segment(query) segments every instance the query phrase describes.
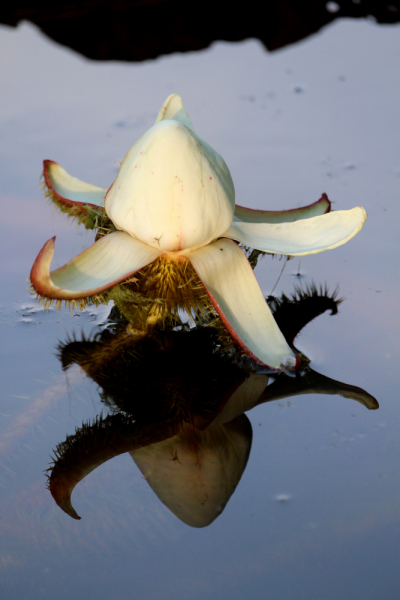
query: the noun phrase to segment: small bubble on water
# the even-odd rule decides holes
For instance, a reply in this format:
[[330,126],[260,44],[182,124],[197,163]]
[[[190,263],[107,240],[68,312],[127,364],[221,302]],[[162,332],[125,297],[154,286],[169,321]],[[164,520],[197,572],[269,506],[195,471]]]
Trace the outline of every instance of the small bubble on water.
[[285,503],[291,500],[292,498],[293,497],[289,494],[283,493],[275,496],[275,500],[280,503]]

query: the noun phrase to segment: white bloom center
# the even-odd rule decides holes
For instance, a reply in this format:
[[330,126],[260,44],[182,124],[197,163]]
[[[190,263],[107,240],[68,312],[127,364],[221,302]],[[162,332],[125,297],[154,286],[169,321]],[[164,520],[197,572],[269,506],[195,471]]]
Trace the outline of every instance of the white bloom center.
[[156,124],[133,146],[124,159],[117,177],[106,196],[105,203],[106,212],[117,228],[153,247],[170,252],[195,249],[208,244],[226,232],[232,224],[235,204],[234,185],[228,168],[221,156],[202,140],[190,129],[178,121],[166,120]]

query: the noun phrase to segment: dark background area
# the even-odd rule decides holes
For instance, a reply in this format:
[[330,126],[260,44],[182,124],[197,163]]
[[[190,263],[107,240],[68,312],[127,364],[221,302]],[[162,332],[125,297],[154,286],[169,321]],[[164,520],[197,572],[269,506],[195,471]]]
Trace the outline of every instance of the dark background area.
[[284,0],[250,0],[244,5],[223,0],[205,0],[200,3],[177,0],[88,0],[79,2],[24,2],[4,3],[0,11],[0,22],[15,27],[22,20],[32,21],[48,36],[59,43],[68,46],[89,58],[99,60],[141,61],[177,51],[181,52],[200,50],[207,47],[216,40],[237,41],[249,38],[258,38],[268,50],[272,51],[302,39],[315,32],[338,17],[373,18],[379,23],[397,23],[400,19],[400,1],[394,0],[390,3],[380,0],[343,0],[339,2]]

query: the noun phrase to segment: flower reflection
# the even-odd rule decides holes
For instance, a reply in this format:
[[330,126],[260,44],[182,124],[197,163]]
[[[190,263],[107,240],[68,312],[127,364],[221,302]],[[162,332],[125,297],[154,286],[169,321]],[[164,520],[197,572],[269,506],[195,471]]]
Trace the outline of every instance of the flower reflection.
[[[331,379],[314,371],[309,365],[296,374],[257,371],[256,364],[225,343],[218,331],[210,327],[157,332],[151,337],[136,337],[127,333],[124,322],[114,312],[108,328],[93,339],[73,340],[59,346],[59,354],[64,370],[76,362],[102,389],[100,395],[110,414],[106,417],[97,416],[93,422],[85,424],[56,448],[54,463],[49,472],[49,488],[57,504],[71,517],[80,519],[71,504],[71,495],[74,488],[84,477],[100,465],[118,455],[128,452],[159,499],[183,522],[194,527],[204,527],[213,522],[223,510],[238,484],[246,466],[252,443],[252,428],[245,412],[260,404],[292,396],[312,393],[338,395],[358,401],[369,409],[378,409],[378,402],[363,389]],[[329,308],[334,315],[340,302],[336,295],[313,288],[292,297],[271,298],[269,302],[279,326],[283,317],[285,325],[282,329],[290,346],[305,324]]]

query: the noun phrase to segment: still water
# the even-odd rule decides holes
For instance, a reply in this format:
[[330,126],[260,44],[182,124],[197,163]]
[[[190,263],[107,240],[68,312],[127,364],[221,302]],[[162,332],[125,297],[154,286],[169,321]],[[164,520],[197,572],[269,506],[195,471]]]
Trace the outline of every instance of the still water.
[[[398,113],[400,94],[400,26],[379,26],[371,22],[342,20],[298,44],[268,55],[256,40],[236,44],[218,43],[199,53],[169,56],[139,64],[93,63],[43,37],[33,26],[23,24],[15,30],[1,27],[1,281],[0,300],[1,346],[0,449],[1,471],[0,568],[3,598],[126,598],[305,599],[398,599],[400,534],[399,419],[399,252],[400,133]],[[363,205],[369,216],[359,236],[338,249],[288,262],[277,284],[284,262],[265,256],[255,270],[264,295],[289,296],[316,284],[344,301],[310,321],[294,342],[311,360],[312,378],[296,389],[286,381],[277,389],[275,379],[263,374],[245,390],[220,388],[225,403],[215,439],[204,442],[205,478],[202,485],[215,504],[208,513],[192,504],[187,478],[169,476],[174,488],[168,490],[162,475],[180,465],[191,478],[189,441],[168,438],[165,426],[139,434],[132,420],[113,431],[113,458],[104,456],[100,429],[92,429],[85,447],[78,446],[68,476],[81,480],[71,495],[79,521],[59,509],[47,487],[46,471],[58,446],[83,426],[118,416],[116,384],[133,393],[137,412],[154,402],[163,407],[161,386],[149,393],[146,383],[165,373],[165,381],[185,381],[190,392],[189,372],[205,385],[214,372],[232,381],[208,356],[169,345],[170,353],[125,377],[117,363],[102,380],[82,359],[82,340],[90,345],[96,334],[118,335],[118,327],[107,328],[108,307],[91,308],[82,313],[41,309],[30,295],[26,280],[32,263],[44,241],[57,234],[55,267],[63,264],[92,242],[93,236],[59,214],[44,200],[39,181],[43,159],[54,159],[79,178],[108,188],[127,150],[152,123],[166,95],[180,93],[198,133],[224,157],[232,173],[239,205],[273,209],[293,208],[315,201],[326,191],[337,210]],[[140,448],[141,435],[159,444],[152,454]],[[228,434],[231,453],[220,451]],[[159,479],[147,477],[157,462]]]

